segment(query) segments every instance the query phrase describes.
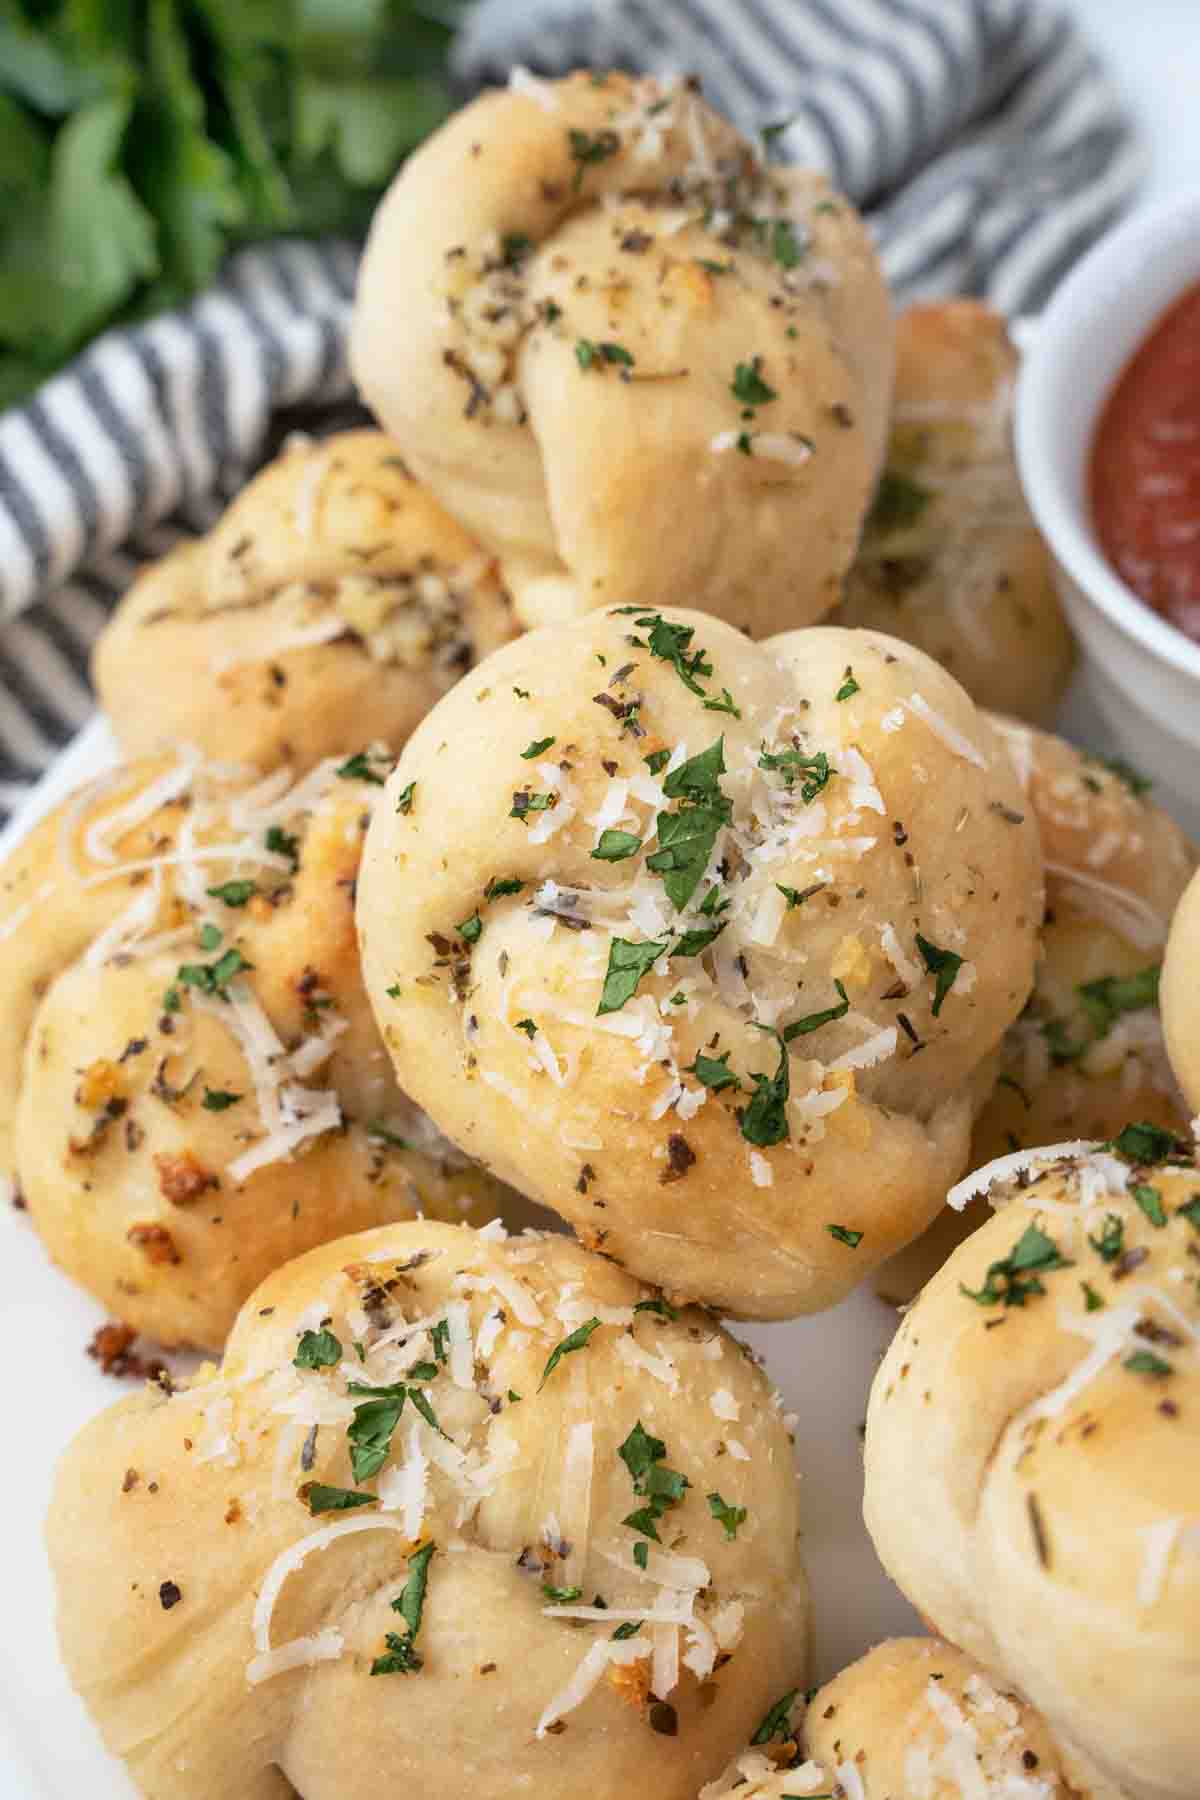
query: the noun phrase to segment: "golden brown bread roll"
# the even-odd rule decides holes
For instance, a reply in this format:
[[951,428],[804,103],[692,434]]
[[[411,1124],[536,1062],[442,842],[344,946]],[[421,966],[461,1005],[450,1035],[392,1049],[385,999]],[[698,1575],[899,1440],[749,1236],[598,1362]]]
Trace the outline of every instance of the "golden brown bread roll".
[[308,1800],[374,1800],[381,1784],[431,1800],[551,1793],[616,1800],[633,1792],[690,1800],[746,1739],[782,1685],[804,1685],[810,1624],[791,1447],[775,1397],[753,1360],[703,1312],[674,1312],[657,1294],[567,1240],[412,1222],[325,1244],[270,1276],[243,1309],[221,1366],[171,1398],[151,1388],[101,1414],[76,1439],[60,1467],[47,1527],[64,1660],[108,1744],[152,1800],[196,1800],[297,1791]]
[[398,747],[421,716],[474,662],[514,634],[511,608],[490,560],[409,472],[395,445],[381,431],[356,429],[321,441],[295,440],[244,489],[208,536],[179,546],[136,579],[97,643],[92,667],[98,693],[126,755],[146,755],[188,740],[208,754],[270,768],[285,761],[299,773],[322,759],[376,740]]
[[702,1790],[700,1800],[878,1800],[1135,1800],[1087,1770],[1082,1759],[1057,1744],[1042,1718],[1018,1694],[997,1688],[977,1663],[952,1646],[936,1639],[906,1638],[881,1643],[811,1696],[770,1713],[726,1776]]
[[892,327],[885,285],[867,231],[849,203],[812,172],[764,168],[745,139],[706,106],[691,82],[580,73],[530,91],[488,92],[458,113],[408,160],[376,214],[360,275],[349,354],[359,387],[420,478],[498,560],[524,624],[541,624],[633,598],[673,605],[681,595],[758,636],[815,620],[831,607],[852,554],[882,452],[891,372]]
[[[1046,912],[1034,990],[1022,1016],[1007,1032],[972,1136],[971,1167],[1023,1146],[1078,1139],[1107,1140],[1132,1119],[1145,1119],[1178,1133],[1186,1129],[1186,1110],[1165,1055],[1158,1006],[1160,960],[1172,912],[1196,862],[1196,849],[1173,819],[1150,799],[1140,776],[1121,765],[1113,768],[1056,737],[1002,718],[992,721],[1007,742],[1042,842],[1046,868]],[[960,1212],[945,1208],[928,1232],[880,1270],[876,1285],[884,1299],[907,1302],[956,1245],[983,1221],[982,1200]]]
[[885,630],[915,644],[949,670],[980,705],[1039,723],[1047,719],[1065,689],[1073,661],[1073,642],[1054,588],[1051,563],[1023,498],[1011,443],[1012,396],[1019,362],[1002,317],[978,301],[957,299],[911,306],[897,319],[895,384],[886,464],[837,616],[840,623]]
[[672,1291],[744,1316],[780,1317],[833,1304],[926,1224],[967,1155],[971,1077],[1019,1011],[1029,987],[1042,900],[1038,847],[1009,760],[960,687],[916,650],[873,633],[815,628],[754,645],[722,622],[695,613],[623,609],[540,630],[501,650],[434,710],[410,740],[368,835],[358,902],[366,981],[401,1082],[456,1143],[572,1221],[588,1242]]
[[1194,876],[1179,903],[1170,932],[1163,969],[1162,996],[1163,1017],[1167,1045],[1173,1069],[1191,1108],[1200,1114],[1200,932],[1200,881]]
[[1138,1800],[1193,1800],[1200,1761],[1200,1718],[1193,1703],[1200,1641],[1200,1439],[1200,1308],[1196,1279],[1200,1241],[1200,1174],[1189,1146],[1150,1125],[1125,1127],[1113,1152],[1027,1151],[972,1178],[1001,1209],[955,1252],[906,1313],[874,1383],[867,1418],[865,1517],[884,1566],[931,1625],[1036,1706],[1061,1744],[1078,1748],[1107,1782]]
[[364,993],[354,927],[354,892],[366,823],[392,758],[371,755],[312,771],[297,787],[282,769],[252,789],[244,776],[185,757],[139,763],[94,783],[38,826],[0,870],[0,1152],[52,1257],[118,1317],[166,1343],[219,1347],[246,1295],[272,1268],[333,1235],[425,1211],[452,1219],[494,1217],[507,1195],[445,1142],[397,1088]]

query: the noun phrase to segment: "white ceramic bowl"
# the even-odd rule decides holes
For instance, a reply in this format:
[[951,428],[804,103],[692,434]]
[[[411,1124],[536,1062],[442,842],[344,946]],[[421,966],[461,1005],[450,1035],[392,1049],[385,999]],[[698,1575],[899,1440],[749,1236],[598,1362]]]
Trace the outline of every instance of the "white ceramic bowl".
[[1063,282],[1029,335],[1016,396],[1016,452],[1028,503],[1053,557],[1060,593],[1081,646],[1087,695],[1107,728],[1103,749],[1128,759],[1155,782],[1155,796],[1200,834],[1200,648],[1166,622],[1130,590],[1104,557],[1092,526],[1086,488],[1088,455],[1100,411],[1117,376],[1172,301],[1200,278],[1200,195],[1195,193],[1137,213],[1102,239]]

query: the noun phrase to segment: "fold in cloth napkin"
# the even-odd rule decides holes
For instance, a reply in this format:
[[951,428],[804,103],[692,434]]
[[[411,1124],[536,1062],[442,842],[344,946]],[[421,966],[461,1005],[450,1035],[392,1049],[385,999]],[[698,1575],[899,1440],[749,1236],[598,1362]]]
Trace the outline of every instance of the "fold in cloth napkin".
[[[454,73],[464,92],[505,78],[518,62],[550,74],[578,65],[699,73],[709,98],[749,133],[789,120],[776,139],[777,155],[824,169],[870,215],[896,297],[975,291],[1012,313],[1039,305],[1066,267],[1125,205],[1138,178],[1139,155],[1114,92],[1068,16],[1033,0],[500,0],[481,0],[455,44]],[[0,816],[11,809],[91,711],[86,656],[106,614],[143,559],[160,554],[182,532],[204,529],[261,458],[286,409],[305,407],[316,430],[351,396],[344,345],[356,260],[352,245],[283,243],[238,253],[220,282],[185,309],[105,336],[25,405],[0,416],[0,716]]]

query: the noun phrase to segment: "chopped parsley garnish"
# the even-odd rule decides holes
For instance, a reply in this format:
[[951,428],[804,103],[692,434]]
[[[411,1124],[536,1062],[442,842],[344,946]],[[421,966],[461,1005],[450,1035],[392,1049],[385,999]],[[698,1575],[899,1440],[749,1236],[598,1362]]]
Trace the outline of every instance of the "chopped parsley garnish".
[[[401,1415],[410,1390],[401,1384],[396,1388],[357,1406],[347,1431],[350,1447],[351,1468],[355,1482],[360,1484],[368,1480],[382,1468],[390,1452],[392,1437]],[[351,1384],[352,1391],[357,1391],[357,1384]]]
[[[647,1433],[639,1420],[617,1451],[630,1473],[635,1495],[646,1500],[646,1504],[625,1517],[622,1523],[655,1542],[661,1542],[656,1524],[670,1508],[679,1503],[690,1484],[685,1476],[665,1466],[666,1444]],[[638,1566],[645,1567],[645,1561],[641,1560]]]
[[698,265],[711,275],[720,276],[734,272],[735,264],[731,261],[724,263],[712,259],[700,257],[694,259]]
[[371,1493],[362,1493],[350,1489],[313,1482],[305,1485],[300,1492],[312,1516],[334,1511],[347,1511],[366,1505],[378,1503],[378,1495]]
[[1139,1208],[1152,1225],[1157,1228],[1164,1228],[1167,1223],[1167,1216],[1164,1208],[1160,1191],[1150,1184],[1133,1184],[1130,1190]]
[[481,935],[483,927],[479,913],[475,912],[471,917],[459,924],[456,928],[462,939],[469,944],[477,943]]
[[609,960],[597,1013],[598,1017],[620,1010],[635,993],[640,981],[650,970],[657,959],[668,950],[668,940],[651,940],[639,944],[615,936],[610,947]]
[[1194,1229],[1200,1232],[1200,1195],[1194,1195],[1185,1203],[1176,1209],[1177,1216],[1187,1219]]
[[649,1544],[640,1540],[633,1545],[633,1559],[640,1569],[645,1570],[648,1565]]
[[484,889],[484,899],[490,901],[505,896],[514,895],[523,890],[525,882],[516,878],[492,878]]
[[772,223],[770,239],[771,254],[774,260],[782,267],[790,270],[798,265],[804,254],[804,246],[796,234],[791,222],[785,219],[777,218]]
[[862,1240],[864,1233],[860,1230],[854,1230],[835,1223],[828,1223],[827,1229],[832,1238],[855,1249]]
[[752,408],[769,403],[777,398],[777,393],[762,378],[761,371],[763,359],[760,355],[755,355],[750,362],[741,362],[736,365],[731,387],[732,394],[743,406]]
[[592,134],[577,128],[571,128],[568,133],[569,150],[576,167],[573,186],[577,192],[581,187],[587,167],[608,160],[620,150],[620,139],[613,130],[605,130]]
[[658,774],[665,766],[670,759],[671,752],[667,749],[661,749],[645,756],[643,760],[652,774]]
[[520,790],[513,793],[513,804],[508,816],[527,824],[528,814],[547,811],[557,804],[557,793],[533,793],[528,790]]
[[1102,755],[1090,754],[1088,760],[1104,768],[1122,782],[1132,793],[1135,797],[1140,797],[1153,788],[1153,781],[1140,773],[1136,768],[1124,759]]
[[[641,1629],[641,1621],[626,1621],[617,1627],[612,1635],[613,1641],[625,1641],[637,1635]],[[634,1549],[643,1547],[639,1545]]]
[[952,988],[963,963],[963,958],[954,952],[937,946],[917,932],[916,945],[927,972],[935,976],[935,992],[931,1010],[934,1017],[938,1016],[946,997]]
[[747,1517],[747,1508],[731,1505],[725,1501],[719,1492],[714,1492],[707,1495],[707,1501],[712,1517],[720,1522],[724,1528],[726,1539],[731,1541],[736,1538],[738,1529]]
[[885,470],[880,480],[866,523],[866,529],[873,532],[886,533],[907,528],[920,518],[932,498],[931,490],[899,471]]
[[817,882],[802,890],[780,883],[775,884],[779,892],[784,896],[789,911],[803,904],[825,886],[825,882]]
[[660,848],[645,860],[647,868],[663,877],[665,891],[677,911],[684,909],[703,876],[719,832],[732,816],[732,802],[720,791],[719,776],[725,772],[723,735],[704,751],[684,762],[667,776],[663,785],[666,796],[679,802],[679,811],[659,813],[655,822]]
[[245,906],[253,895],[258,892],[258,883],[252,879],[235,879],[206,889],[207,895],[220,900],[225,905],[234,908]]
[[433,1351],[436,1361],[441,1364],[446,1364],[448,1357],[449,1321],[444,1319],[437,1322],[431,1329],[431,1338]]
[[790,1712],[799,1692],[798,1688],[790,1691],[772,1706],[760,1723],[750,1740],[752,1745],[759,1746],[767,1744],[778,1738],[785,1740],[791,1736]]
[[836,772],[830,765],[826,754],[822,751],[809,756],[794,748],[775,753],[761,751],[758,763],[759,768],[782,773],[786,786],[791,789],[802,776],[801,797],[804,804],[810,804],[825,788],[831,775]]
[[370,1675],[417,1672],[422,1666],[422,1659],[413,1647],[420,1629],[427,1589],[429,1564],[435,1551],[435,1544],[429,1543],[412,1554],[408,1560],[409,1576],[401,1592],[391,1603],[392,1610],[398,1613],[408,1628],[406,1634],[386,1633],[387,1654],[372,1661]]
[[1172,1365],[1152,1351],[1139,1349],[1124,1360],[1123,1367],[1132,1372],[1157,1376],[1167,1376],[1173,1373]]
[[543,1582],[542,1587],[543,1596],[549,1603],[562,1605],[574,1603],[581,1599],[583,1590],[579,1586],[567,1587],[557,1587],[547,1582]]
[[382,1120],[372,1120],[367,1127],[367,1134],[369,1139],[383,1143],[394,1149],[405,1150],[413,1148],[412,1144],[400,1134],[394,1131]]
[[201,926],[198,936],[200,947],[205,950],[214,950],[220,945],[223,939],[223,932],[213,924],[206,923]]
[[622,830],[609,828],[603,831],[597,845],[591,853],[592,859],[613,862],[624,860],[634,855],[640,850],[643,840],[635,834]]
[[598,342],[582,338],[576,341],[575,354],[580,368],[586,371],[594,367],[602,368],[607,364],[629,368],[635,365],[634,356],[623,346],[614,342]]
[[1090,1313],[1104,1308],[1106,1302],[1087,1280],[1083,1280],[1080,1285],[1084,1296],[1086,1311]]
[[343,1350],[340,1340],[329,1329],[323,1328],[319,1331],[305,1330],[300,1337],[296,1354],[293,1360],[294,1366],[301,1369],[316,1369],[336,1366],[342,1358]]
[[516,1022],[515,1029],[522,1032],[531,1040],[536,1037],[539,1029],[536,1023],[533,1019],[526,1017]]
[[576,1330],[563,1339],[552,1351],[545,1365],[539,1385],[539,1393],[564,1356],[583,1349],[587,1346],[594,1331],[599,1328],[601,1322],[599,1318],[594,1317],[579,1326]]
[[407,784],[400,792],[397,798],[396,810],[397,814],[407,816],[412,812],[416,782],[414,781]]
[[855,678],[851,666],[847,665],[843,682],[835,694],[835,701],[840,702],[847,700],[860,691],[860,685]]
[[1158,1126],[1143,1120],[1126,1126],[1117,1136],[1104,1146],[1136,1166],[1161,1163],[1173,1156],[1188,1156],[1190,1147],[1186,1142]]
[[1121,1015],[1127,1012],[1156,1006],[1158,1002],[1161,965],[1156,964],[1127,977],[1105,977],[1080,985],[1077,991],[1085,1007],[1096,1038],[1105,1037]]
[[633,1310],[635,1314],[641,1312],[649,1312],[660,1316],[669,1321],[676,1321],[679,1316],[678,1310],[670,1305],[663,1297],[659,1296],[652,1299],[640,1301],[635,1304]]
[[501,239],[502,263],[505,268],[515,268],[520,262],[533,248],[532,240],[525,233],[507,233]]
[[1115,1261],[1122,1255],[1124,1235],[1124,1221],[1118,1214],[1110,1213],[1105,1217],[1099,1238],[1089,1235],[1088,1241],[1106,1263]]
[[164,994],[162,1003],[164,1011],[168,1013],[175,1013],[179,1011],[182,1003],[177,986],[172,985],[167,988]]
[[248,962],[237,948],[230,948],[212,964],[183,964],[177,971],[176,980],[201,992],[223,1000],[229,999],[225,988],[239,974],[253,969],[254,965]]
[[556,737],[552,735],[541,739],[534,740],[520,753],[523,760],[533,760],[550,748],[556,741]]
[[758,1072],[752,1075],[755,1091],[748,1105],[739,1111],[738,1116],[742,1137],[759,1148],[777,1145],[788,1137],[786,1107],[790,1092],[790,1058],[785,1042],[777,1032],[772,1032],[780,1051],[778,1067],[773,1078]]
[[285,832],[279,825],[271,825],[266,832],[264,841],[266,849],[270,852],[281,856],[290,861],[295,871],[299,864],[299,835]]
[[239,1102],[245,1096],[230,1090],[212,1089],[205,1085],[202,1103],[203,1109],[216,1113],[224,1112]]
[[741,711],[734,702],[728,689],[723,687],[721,699],[706,698],[703,703],[704,709],[720,713],[726,713],[739,720],[742,716]]
[[335,774],[344,779],[358,779],[374,785],[384,785],[384,779],[372,768],[367,752],[359,752],[338,767]]
[[699,1052],[694,1063],[684,1071],[694,1075],[706,1088],[718,1092],[730,1087],[740,1089],[740,1083],[737,1076],[728,1066],[729,1051],[724,1051],[720,1057],[713,1058]]
[[690,651],[696,628],[668,621],[658,614],[648,614],[636,619],[638,629],[648,629],[649,634],[645,646],[655,658],[672,664],[686,687],[702,698],[706,691],[699,685],[698,676],[711,676],[713,668],[702,648]]
[[683,933],[672,946],[669,953],[671,957],[694,956],[701,954],[707,948],[722,934],[726,927],[726,921],[721,921],[710,926],[694,928]]
[[835,979],[834,986],[840,997],[839,1005],[807,1015],[785,1027],[782,1035],[783,1043],[789,1043],[799,1036],[807,1035],[828,1023],[842,1018],[848,1013],[850,1004],[843,985],[839,979]]
[[1030,1223],[1008,1256],[989,1265],[983,1288],[972,1291],[960,1282],[960,1291],[979,1305],[990,1306],[1002,1302],[1004,1306],[1024,1306],[1031,1295],[1041,1295],[1046,1291],[1038,1273],[1072,1266],[1069,1260],[1062,1256],[1056,1244],[1035,1224]]
[[699,909],[702,914],[709,917],[715,917],[733,905],[730,899],[722,897],[722,891],[720,887],[714,884],[709,889],[700,905]]

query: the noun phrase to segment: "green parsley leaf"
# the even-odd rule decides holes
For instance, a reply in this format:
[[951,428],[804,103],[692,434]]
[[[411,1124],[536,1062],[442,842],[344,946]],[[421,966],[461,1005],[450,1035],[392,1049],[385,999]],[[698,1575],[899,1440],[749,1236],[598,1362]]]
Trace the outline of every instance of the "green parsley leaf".
[[[639,1420],[617,1451],[630,1473],[635,1494],[647,1499],[648,1504],[627,1515],[621,1523],[659,1543],[657,1523],[669,1508],[679,1503],[689,1486],[688,1478],[664,1465],[665,1443],[647,1433]],[[644,1560],[638,1566],[646,1567]]]
[[379,1141],[394,1149],[405,1150],[413,1148],[412,1144],[401,1135],[395,1132],[383,1120],[372,1120],[367,1127],[368,1139]]
[[201,948],[207,950],[214,950],[221,944],[224,934],[219,928],[210,923],[204,923],[201,928],[199,934],[199,943]]
[[338,767],[335,774],[344,779],[354,779],[361,780],[373,785],[384,785],[384,779],[372,768],[367,752],[359,752]]
[[649,1312],[660,1316],[669,1321],[674,1321],[678,1319],[680,1313],[660,1296],[635,1303],[633,1310],[635,1314],[641,1312]]
[[707,1088],[713,1091],[721,1091],[730,1087],[740,1090],[741,1085],[736,1075],[728,1066],[729,1051],[724,1051],[720,1057],[715,1058],[699,1053],[693,1063],[684,1072],[693,1074]]
[[860,685],[855,678],[851,666],[847,665],[843,682],[835,694],[835,701],[840,702],[847,700],[860,691]]
[[640,981],[650,970],[655,962],[668,948],[668,940],[651,940],[639,944],[615,936],[610,946],[609,959],[597,1015],[601,1016],[620,1010],[635,993]]
[[666,1443],[647,1433],[639,1420],[618,1449],[618,1454],[628,1469],[636,1491],[643,1491],[639,1484],[654,1463],[666,1457]]
[[403,816],[407,816],[412,812],[415,793],[416,782],[412,781],[402,788],[397,798],[396,813]]
[[449,1321],[444,1319],[437,1322],[431,1329],[431,1337],[434,1356],[437,1362],[444,1365],[448,1360]]
[[643,760],[652,774],[658,774],[665,766],[670,759],[671,752],[667,749],[661,749],[645,756]]
[[779,396],[763,379],[760,372],[763,360],[761,356],[755,355],[749,363],[741,362],[736,365],[731,390],[735,398],[744,406],[752,408],[769,403]]
[[1118,1214],[1108,1213],[1104,1220],[1100,1237],[1089,1236],[1088,1241],[1106,1263],[1115,1261],[1123,1253],[1124,1221]]
[[758,1147],[769,1147],[786,1140],[789,1134],[786,1107],[790,1092],[790,1059],[786,1044],[777,1032],[771,1032],[779,1048],[780,1055],[778,1067],[773,1078],[757,1072],[752,1075],[755,1091],[748,1105],[739,1111],[738,1116],[742,1137]]
[[708,258],[699,257],[693,260],[710,275],[721,276],[734,272],[735,265],[732,260],[724,263]]
[[747,1517],[747,1508],[731,1505],[725,1501],[719,1492],[714,1492],[707,1495],[707,1501],[711,1515],[723,1525],[726,1539],[731,1541],[736,1538],[738,1529]]
[[831,1223],[826,1226],[829,1234],[836,1240],[845,1244],[851,1248],[856,1248],[865,1234],[860,1230],[849,1229],[839,1224]]
[[[641,1631],[641,1621],[626,1621],[617,1627],[612,1636],[613,1641],[625,1641],[636,1636]],[[635,1546],[635,1555],[637,1549],[643,1546]]]
[[301,1335],[293,1362],[296,1367],[302,1369],[316,1369],[336,1366],[341,1360],[344,1351],[340,1341],[329,1329],[323,1328],[319,1331],[305,1330]]
[[542,1587],[543,1597],[552,1604],[566,1605],[581,1600],[583,1589],[577,1586],[567,1587],[557,1587],[547,1582],[543,1582]]
[[203,1109],[216,1113],[222,1112],[237,1104],[245,1096],[228,1090],[212,1089],[205,1085],[202,1103]]
[[709,889],[700,905],[699,909],[702,914],[709,917],[716,917],[732,905],[731,899],[722,897],[722,891],[720,887],[714,884]]
[[347,1428],[352,1472],[355,1483],[362,1484],[376,1474],[386,1461],[390,1451],[392,1437],[402,1413],[409,1390],[402,1386],[395,1393],[367,1400],[355,1408],[353,1418]]
[[1081,985],[1076,989],[1084,1004],[1097,1041],[1107,1035],[1120,1016],[1128,1012],[1158,1006],[1161,965],[1155,964],[1129,977],[1105,977]]
[[531,1040],[536,1037],[539,1028],[534,1020],[530,1018],[524,1018],[516,1022],[515,1029],[522,1032]]
[[564,1356],[583,1349],[587,1346],[593,1333],[601,1324],[599,1318],[594,1317],[579,1326],[576,1330],[563,1339],[552,1351],[545,1365],[539,1385],[539,1393]]
[[552,746],[557,741],[554,735],[532,741],[520,754],[523,760],[534,760]]
[[1159,1189],[1147,1184],[1133,1184],[1130,1190],[1139,1208],[1152,1225],[1157,1228],[1164,1228],[1168,1222]]
[[515,268],[529,253],[533,247],[532,240],[525,233],[507,233],[501,239],[501,249],[504,268]]
[[807,776],[801,787],[801,799],[806,804],[810,804],[825,788],[831,775],[837,772],[830,766],[826,753],[821,752],[808,756],[795,749],[788,749],[777,753],[761,752],[758,763],[759,768],[782,773],[787,788],[791,789],[802,774]]
[[389,1633],[384,1636],[390,1654],[375,1660],[370,1671],[372,1675],[399,1672],[416,1672],[422,1667],[422,1660],[413,1647],[421,1626],[427,1589],[429,1564],[437,1546],[429,1542],[408,1558],[408,1578],[401,1592],[391,1603],[392,1610],[399,1614],[408,1627],[406,1635]]
[[580,190],[587,167],[608,160],[620,150],[620,139],[613,130],[603,130],[593,134],[577,128],[571,128],[568,132],[568,141],[571,158],[577,164],[573,185],[575,191]]
[[671,957],[683,957],[699,955],[719,937],[726,928],[727,921],[721,921],[710,926],[694,928],[683,933],[672,946],[669,953]]
[[253,969],[254,965],[248,962],[237,948],[231,948],[212,964],[183,964],[177,970],[176,981],[222,1000],[228,1000],[225,990],[230,982],[239,974]]
[[1057,1246],[1035,1223],[1030,1223],[1008,1256],[989,1265],[983,1288],[972,1291],[960,1282],[960,1291],[979,1305],[990,1306],[1001,1302],[1006,1306],[1024,1306],[1029,1296],[1045,1294],[1045,1288],[1036,1271],[1048,1271],[1072,1266],[1069,1260],[1062,1256]]
[[703,698],[705,693],[697,678],[711,676],[713,668],[702,648],[690,651],[695,628],[666,620],[660,614],[648,614],[635,620],[638,628],[649,630],[646,646],[655,658],[670,663],[675,669],[684,685],[692,692]]
[[1173,1155],[1188,1155],[1190,1147],[1186,1143],[1169,1132],[1152,1123],[1142,1121],[1129,1124],[1112,1140],[1104,1146],[1134,1165],[1150,1165],[1164,1162]]
[[176,986],[172,984],[165,991],[162,1004],[165,1012],[170,1013],[176,1013],[180,1010],[182,1002],[181,997]]
[[267,830],[264,841],[266,849],[270,852],[281,856],[290,861],[294,871],[299,865],[299,835],[286,833],[279,825],[272,825]]
[[551,810],[557,803],[557,793],[533,793],[528,790],[518,790],[513,793],[513,803],[509,816],[527,824],[529,814]]
[[718,795],[715,803],[685,806],[676,812],[660,812],[655,821],[660,848],[646,857],[646,868],[663,877],[664,889],[676,910],[682,910],[687,905],[706,870],[718,835],[731,817],[731,804],[725,796]]
[[786,1026],[782,1032],[783,1043],[790,1043],[797,1037],[807,1035],[828,1023],[842,1018],[848,1013],[850,1004],[841,980],[835,979],[834,986],[840,997],[840,1003],[831,1008],[810,1014]]
[[780,883],[775,884],[778,890],[784,896],[789,911],[803,904],[821,890],[827,883],[819,881],[802,890]]
[[1089,754],[1088,760],[1103,767],[1125,784],[1136,798],[1151,790],[1154,784],[1152,780],[1143,775],[1132,765],[1124,759],[1102,755]]
[[797,236],[792,224],[788,219],[778,218],[772,222],[770,241],[772,258],[782,267],[789,270],[796,267],[802,259],[805,252],[805,246]]
[[927,972],[936,976],[934,998],[931,1010],[934,1017],[938,1016],[947,995],[953,986],[964,959],[953,951],[939,948],[917,931],[916,944]]
[[472,945],[478,942],[483,928],[482,921],[477,910],[472,916],[458,925],[456,929],[464,942]]
[[880,479],[866,523],[865,530],[883,534],[905,529],[913,524],[921,517],[933,496],[931,490],[897,470],[885,470]]
[[640,1541],[633,1545],[633,1558],[638,1567],[645,1571],[648,1565],[649,1546],[646,1542]]
[[207,895],[220,900],[229,907],[236,908],[243,907],[258,890],[258,883],[252,879],[235,879],[206,889]]
[[706,698],[703,703],[704,709],[716,712],[729,714],[738,720],[742,719],[742,713],[734,702],[728,689],[723,687],[721,700]]
[[1124,1360],[1123,1365],[1129,1371],[1156,1376],[1169,1376],[1174,1372],[1172,1365],[1150,1350],[1138,1350]]
[[751,1737],[751,1744],[755,1746],[765,1745],[777,1738],[785,1740],[791,1736],[790,1712],[800,1690],[796,1688],[787,1693],[771,1707]]
[[484,890],[484,899],[490,901],[505,896],[514,895],[522,890],[526,884],[522,880],[515,878],[491,878]]
[[301,1498],[305,1501],[312,1516],[334,1511],[346,1511],[378,1502],[378,1495],[371,1493],[361,1493],[349,1489],[314,1482],[306,1484],[301,1491]]
[[1083,1280],[1080,1285],[1084,1295],[1086,1312],[1092,1312],[1103,1309],[1106,1302],[1087,1280]]
[[1194,1229],[1200,1232],[1200,1195],[1194,1195],[1185,1203],[1176,1209],[1177,1216],[1187,1219]]
[[622,830],[609,828],[603,831],[596,847],[591,853],[592,859],[613,862],[624,860],[640,851],[643,840],[635,834]]
[[[440,1425],[431,1402],[423,1391],[416,1387],[410,1386],[407,1392],[413,1405],[430,1426],[441,1436],[448,1439],[448,1435]],[[416,1375],[415,1369],[409,1373]]]

